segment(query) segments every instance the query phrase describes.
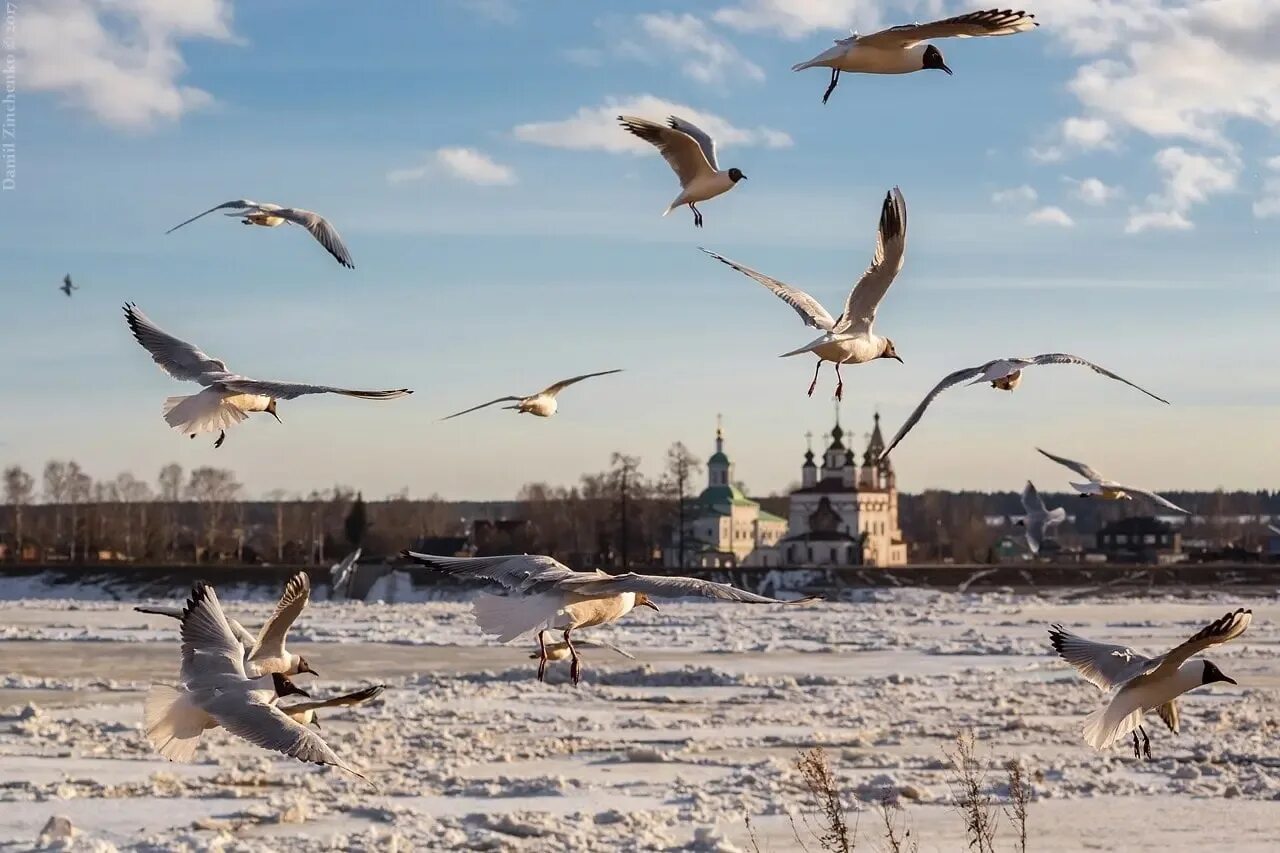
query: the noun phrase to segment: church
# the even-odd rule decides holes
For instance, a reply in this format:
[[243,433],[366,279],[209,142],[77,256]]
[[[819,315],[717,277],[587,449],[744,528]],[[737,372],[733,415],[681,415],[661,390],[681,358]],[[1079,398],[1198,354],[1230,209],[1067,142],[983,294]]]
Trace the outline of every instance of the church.
[[764,511],[758,502],[746,496],[735,483],[734,467],[724,449],[723,428],[716,426],[715,451],[707,463],[707,488],[685,507],[683,533],[677,528],[663,554],[664,565],[671,568],[712,568],[742,565],[768,567],[902,566],[907,563],[906,546],[899,528],[897,482],[890,461],[880,459],[885,447],[877,415],[860,467],[853,449],[844,445],[845,434],[837,419],[819,467],[811,447],[805,454],[800,487],[789,494],[788,520]]

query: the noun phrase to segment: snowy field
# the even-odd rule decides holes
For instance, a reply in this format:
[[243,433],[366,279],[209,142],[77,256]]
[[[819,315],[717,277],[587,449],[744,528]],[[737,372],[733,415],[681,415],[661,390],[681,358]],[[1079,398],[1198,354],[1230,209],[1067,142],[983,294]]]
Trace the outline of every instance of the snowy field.
[[[948,804],[946,749],[960,730],[973,729],[982,755],[995,764],[1019,758],[1033,776],[1029,850],[1199,851],[1230,846],[1234,852],[1280,850],[1280,613],[1275,590],[1164,590],[1143,598],[1050,592],[953,594],[903,589],[867,591],[858,602],[782,608],[670,603],[659,613],[638,610],[619,625],[582,632],[632,651],[638,661],[590,647],[582,687],[567,684],[567,664],[555,664],[548,684],[537,684],[529,648],[493,646],[477,633],[465,603],[340,604],[315,601],[295,627],[291,643],[323,676],[297,680],[318,696],[382,682],[389,687],[378,701],[323,717],[323,734],[342,756],[376,780],[377,791],[341,774],[265,753],[218,731],[208,733],[193,765],[173,765],[153,754],[141,732],[141,697],[150,682],[172,680],[179,664],[174,621],[133,613],[125,603],[47,598],[0,601],[0,851],[32,849],[50,816],[65,815],[76,829],[75,850],[753,850],[744,817],[750,815],[761,851],[799,850],[791,820],[810,851],[820,849],[805,829],[809,805],[793,761],[800,750],[823,745],[858,816],[859,849],[885,850],[869,805],[888,794],[899,795],[922,851],[964,850],[963,824]],[[1243,639],[1209,655],[1241,685],[1216,684],[1184,698],[1181,736],[1148,719],[1155,761],[1136,762],[1127,746],[1097,755],[1079,741],[1080,720],[1102,696],[1051,654],[1045,628],[1057,620],[1083,635],[1159,653],[1235,606],[1252,606],[1256,619]],[[237,601],[228,589],[227,611],[255,627],[272,605]],[[996,848],[1012,851],[1014,838],[1004,824]]]

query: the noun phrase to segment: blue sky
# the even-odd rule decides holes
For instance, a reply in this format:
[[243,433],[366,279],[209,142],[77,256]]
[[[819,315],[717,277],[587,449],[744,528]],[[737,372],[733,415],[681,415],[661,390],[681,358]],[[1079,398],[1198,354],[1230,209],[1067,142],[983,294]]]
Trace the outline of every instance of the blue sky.
[[[525,481],[567,482],[606,466],[611,450],[638,454],[653,474],[672,440],[709,454],[716,413],[721,413],[739,477],[760,494],[797,480],[805,433],[829,429],[834,378],[827,368],[814,399],[805,396],[813,361],[776,358],[813,337],[778,299],[697,251],[702,245],[808,290],[835,311],[870,258],[880,199],[896,183],[908,199],[907,264],[882,305],[876,330],[893,338],[906,364],[885,361],[847,369],[843,417],[861,436],[877,408],[890,432],[945,372],[996,357],[1059,350],[1080,353],[1172,400],[1171,408],[1079,369],[1047,366],[1011,395],[977,387],[944,394],[895,455],[903,488],[1017,488],[1029,476],[1047,490],[1064,486],[1063,472],[1033,453],[1037,444],[1151,488],[1275,488],[1280,478],[1280,361],[1277,226],[1280,222],[1280,60],[1253,39],[1251,22],[1280,27],[1280,9],[1252,0],[1145,0],[1118,11],[1100,0],[1045,2],[1035,33],[940,43],[955,75],[847,76],[824,108],[825,71],[789,72],[844,32],[970,9],[955,3],[747,0],[689,3],[386,2],[361,12],[350,4],[56,0],[22,7],[17,22],[17,184],[0,196],[5,328],[0,340],[0,462],[38,469],[47,457],[76,458],[95,477],[128,470],[149,478],[166,462],[232,467],[252,494],[350,484],[377,498],[398,489],[457,498],[507,498]],[[281,404],[284,426],[258,416],[233,431],[221,451],[170,432],[159,415],[164,397],[195,391],[161,375],[127,333],[119,311],[124,300],[246,375],[362,387],[414,387],[413,398],[384,404],[318,396]],[[675,106],[719,135],[722,166],[738,165],[750,180],[703,207],[707,228],[696,231],[686,210],[659,216],[678,188],[662,159],[612,126],[614,113],[637,110],[658,121]],[[211,205],[240,196],[320,210],[342,231],[358,269],[343,270],[299,229],[250,229],[213,215],[167,237],[164,230]],[[506,393],[527,393],[566,375],[617,367],[627,371],[570,389],[551,421],[491,409],[441,424],[438,417]],[[54,289],[68,270],[84,288],[68,301]]]

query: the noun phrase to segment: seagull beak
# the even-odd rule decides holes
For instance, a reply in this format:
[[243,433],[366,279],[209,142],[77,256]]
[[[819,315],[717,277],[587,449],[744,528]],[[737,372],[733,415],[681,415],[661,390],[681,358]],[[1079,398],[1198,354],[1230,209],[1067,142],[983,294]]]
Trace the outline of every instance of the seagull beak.
[[904,363],[902,358],[898,355],[896,353],[891,356],[889,356],[895,360],[899,361],[899,363]]
[[1234,685],[1238,685],[1237,681],[1230,677],[1223,675],[1221,678],[1221,680]]
[[656,612],[661,612],[658,606],[650,600],[646,600],[641,602],[641,606],[645,606],[650,608]]
[[319,677],[318,673],[308,665],[304,664],[299,670],[300,673],[307,673],[317,677]]
[[953,75],[953,71],[944,63],[940,64],[939,68],[949,75]]

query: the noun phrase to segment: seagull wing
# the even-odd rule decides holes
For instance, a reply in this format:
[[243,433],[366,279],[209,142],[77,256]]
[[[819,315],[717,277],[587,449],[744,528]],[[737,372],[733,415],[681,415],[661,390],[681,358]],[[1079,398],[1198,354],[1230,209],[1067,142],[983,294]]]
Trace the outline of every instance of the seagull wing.
[[1064,353],[1049,353],[1036,356],[1029,361],[1035,365],[1054,364],[1075,364],[1085,366],[1097,373],[1125,384],[1167,405],[1168,401],[1108,370],[1087,360],[1075,355]]
[[835,325],[835,321],[824,307],[815,299],[807,293],[708,250],[700,249],[705,253],[762,284],[794,309],[806,325],[826,331],[831,331]]
[[354,265],[349,252],[337,231],[327,219],[313,211],[291,208],[283,208],[272,212],[272,215],[278,216],[303,227],[344,267],[354,269]]
[[331,707],[341,707],[357,705],[372,700],[381,694],[385,689],[385,685],[374,685],[354,692],[324,699],[298,703],[280,707],[288,716]]
[[[761,604],[787,604],[794,603],[756,594],[728,584],[681,576],[660,576],[631,573],[613,576],[602,574],[578,573],[560,586],[579,595],[610,595],[627,592],[640,593],[650,596],[676,598],[696,596],[731,602]],[[805,601],[813,599],[799,599]]]
[[230,677],[234,680],[242,680],[246,678],[243,666],[244,647],[236,638],[222,609],[215,590],[206,583],[200,582],[195,584],[182,613],[180,634],[182,642],[181,680],[190,689],[197,689],[201,684]]
[[927,23],[916,23],[894,27],[858,38],[858,44],[879,48],[909,48],[931,39],[952,37],[963,38],[1010,35],[1038,27],[1033,15],[1020,11],[989,9]]
[[1182,664],[1195,655],[1211,647],[1223,644],[1240,636],[1250,626],[1252,615],[1251,609],[1240,608],[1223,616],[1203,628],[1191,637],[1159,658],[1152,661],[1155,666],[1147,668],[1146,672],[1156,677],[1167,675],[1178,669]]
[[1054,624],[1049,632],[1052,645],[1062,659],[1069,663],[1087,680],[1104,692],[1120,686],[1151,663],[1150,659],[1128,647],[1091,641],[1066,631],[1061,625]]
[[250,653],[249,659],[282,657],[285,652],[285,640],[289,629],[308,604],[311,587],[309,575],[305,572],[299,572],[289,579],[273,613],[261,628]]
[[441,420],[447,420],[490,406],[503,402],[522,401],[524,398],[517,396],[501,397],[450,415]]
[[335,766],[360,778],[366,778],[339,758],[318,733],[293,719],[279,707],[256,700],[245,701],[245,694],[229,691],[206,704],[205,709],[216,721],[233,734],[259,747],[281,753],[304,762]]
[[1173,699],[1156,708],[1157,713],[1160,718],[1166,725],[1170,731],[1176,734],[1179,732],[1180,718],[1179,708],[1176,699]]
[[589,378],[622,372],[621,369],[612,369],[612,370],[590,373],[559,381],[542,390],[540,394],[545,395],[554,396],[567,387],[574,384]]
[[953,372],[942,379],[925,397],[912,412],[906,421],[898,431],[880,458],[883,460],[900,442],[921,418],[928,407],[935,398],[944,391],[977,375],[981,375],[992,362],[980,366],[968,368]]
[[250,209],[258,207],[257,203],[247,199],[241,199],[226,202],[211,208],[177,225],[165,232],[167,234],[172,232],[200,218],[216,211],[230,208],[243,209]]
[[691,136],[698,144],[712,170],[718,171],[715,143],[712,137],[689,121],[671,115],[668,119],[668,127]]
[[618,119],[624,128],[641,139],[655,146],[676,173],[683,188],[699,177],[712,174],[714,170],[698,140],[687,132],[635,117],[619,116]]
[[378,390],[374,391],[346,389],[335,387],[250,379],[245,377],[236,377],[218,382],[221,386],[235,393],[263,395],[278,399],[289,400],[305,395],[331,393],[363,399],[376,400],[392,400],[412,394],[412,390],[406,389]]
[[1099,483],[1103,481],[1103,477],[1096,470],[1085,464],[1054,455],[1037,447],[1038,452],[1050,459],[1074,471],[1088,479],[1092,482]]
[[538,555],[507,555],[469,558],[433,556],[404,550],[402,556],[416,561],[426,567],[439,570],[456,577],[492,581],[511,591],[523,594],[537,594],[561,588],[562,583],[578,576],[594,578],[593,574],[575,572],[551,557]]
[[217,378],[216,374],[224,374],[228,372],[224,362],[207,355],[191,344],[168,334],[160,329],[132,303],[126,303],[124,310],[127,323],[136,340],[150,353],[153,360],[174,379],[195,381],[208,386]]
[[896,186],[885,197],[878,226],[876,250],[871,264],[847,297],[844,312],[835,325],[833,332],[870,332],[875,318],[877,307],[903,265],[905,253],[907,225],[905,199]]
[[1116,486],[1127,493],[1145,498],[1156,504],[1186,515],[1191,515],[1190,511],[1170,501],[1157,493],[1120,484]]
[[1047,508],[1043,500],[1032,482],[1028,479],[1021,496],[1021,501],[1024,509],[1027,514],[1047,514]]

